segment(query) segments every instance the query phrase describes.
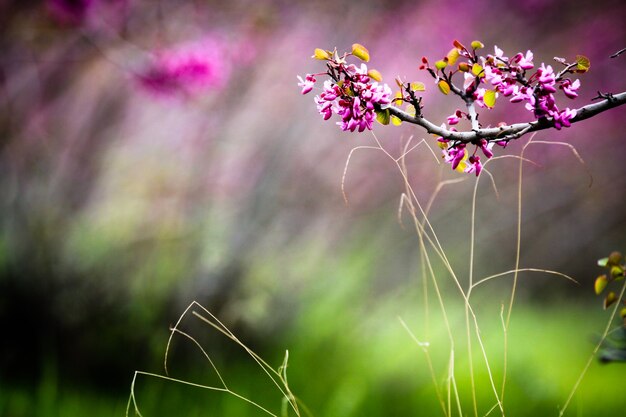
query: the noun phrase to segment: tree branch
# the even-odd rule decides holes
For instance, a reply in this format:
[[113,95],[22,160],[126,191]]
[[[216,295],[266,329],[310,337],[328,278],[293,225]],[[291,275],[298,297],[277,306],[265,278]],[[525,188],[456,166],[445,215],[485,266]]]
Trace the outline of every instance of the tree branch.
[[[551,118],[544,118],[530,122],[513,124],[505,126],[489,128],[485,128],[472,131],[451,131],[443,127],[434,124],[422,116],[414,116],[392,105],[389,109],[390,114],[395,116],[403,121],[421,126],[429,133],[437,135],[449,140],[461,143],[473,143],[477,144],[481,139],[485,139],[489,141],[507,141],[516,139],[527,133],[548,129],[554,127],[554,120]],[[626,92],[613,95],[609,95],[604,100],[576,109],[577,114],[570,121],[572,124],[589,118],[610,109],[626,104]]]

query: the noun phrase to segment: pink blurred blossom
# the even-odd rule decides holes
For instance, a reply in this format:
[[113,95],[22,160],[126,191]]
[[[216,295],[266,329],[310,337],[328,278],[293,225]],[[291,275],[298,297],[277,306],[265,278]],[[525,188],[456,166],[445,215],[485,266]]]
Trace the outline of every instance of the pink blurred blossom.
[[213,38],[205,38],[199,41],[184,43],[175,47],[155,52],[149,63],[136,76],[140,86],[147,91],[161,97],[179,97],[188,98],[199,95],[208,91],[223,88],[231,75],[234,58],[233,52],[227,42]]

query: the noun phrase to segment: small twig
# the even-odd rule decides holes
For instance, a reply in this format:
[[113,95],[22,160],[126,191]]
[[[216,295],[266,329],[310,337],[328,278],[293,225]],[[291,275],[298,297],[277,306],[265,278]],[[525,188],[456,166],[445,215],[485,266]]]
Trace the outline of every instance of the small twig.
[[624,48],[620,50],[614,54],[609,57],[611,58],[615,58],[622,54],[622,53],[626,52],[626,48]]

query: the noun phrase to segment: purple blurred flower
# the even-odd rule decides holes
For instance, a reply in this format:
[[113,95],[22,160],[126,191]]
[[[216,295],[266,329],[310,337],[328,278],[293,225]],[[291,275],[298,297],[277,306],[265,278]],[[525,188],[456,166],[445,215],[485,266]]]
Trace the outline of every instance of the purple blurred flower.
[[206,38],[200,41],[183,44],[171,49],[157,52],[149,64],[137,76],[139,83],[144,89],[157,95],[169,97],[176,96],[188,97],[197,95],[211,89],[216,89],[224,86],[231,73],[231,57],[226,43],[210,38]]
[[87,17],[89,13],[95,4],[94,0],[46,0],[46,6],[51,15],[58,21],[63,24],[69,24],[76,25],[82,23]]

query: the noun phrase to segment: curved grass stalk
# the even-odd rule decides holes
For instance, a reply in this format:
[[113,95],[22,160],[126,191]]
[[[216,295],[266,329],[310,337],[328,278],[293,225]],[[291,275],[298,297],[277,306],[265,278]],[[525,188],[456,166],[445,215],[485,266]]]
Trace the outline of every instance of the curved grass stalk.
[[[577,391],[592,362],[603,343],[610,331],[611,326],[617,314],[618,310],[621,306],[618,301],[614,306],[611,314],[608,320],[603,333],[600,339],[594,348],[583,369],[576,381],[562,408],[559,411],[558,417],[562,417],[569,405],[573,397]],[[626,292],[626,281],[622,286],[618,300],[622,300]]]
[[[298,401],[289,388],[286,371],[288,360],[288,350],[283,361],[277,371],[243,343],[218,319],[208,310],[194,300],[184,311],[178,319],[170,334],[166,348],[164,360],[164,368],[167,375],[163,375],[140,371],[136,371],[131,384],[131,391],[127,407],[127,417],[130,410],[131,402],[134,406],[135,413],[140,416],[135,394],[135,384],[137,375],[144,375],[200,388],[227,393],[247,402],[255,406],[271,416],[278,417],[278,415],[274,414],[257,403],[233,391],[229,388],[209,355],[199,342],[189,334],[179,329],[180,324],[190,311],[198,319],[208,324],[244,349],[270,379],[280,392],[287,403],[295,413],[299,417],[300,413],[298,406]],[[222,387],[198,384],[169,377],[167,365],[169,353],[174,334],[179,334],[192,341],[208,361],[221,382]],[[209,318],[191,309],[194,307],[201,309]]]
[[[411,213],[415,224],[417,233],[420,238],[420,247],[426,249],[423,245],[423,235],[427,239],[444,264],[446,268],[451,275],[455,284],[463,297],[465,304],[473,319],[475,332],[487,370],[492,389],[502,414],[504,416],[504,409],[497,390],[488,358],[485,347],[480,334],[480,330],[476,316],[462,287],[441,245],[424,209],[421,205],[409,181],[405,167],[402,162],[392,156],[382,145],[375,134],[371,133],[381,151],[394,161],[403,178],[407,192],[420,210],[420,214],[424,220],[424,223],[419,222],[415,213],[414,207]],[[443,301],[439,293],[441,307],[443,312]],[[427,225],[432,237],[426,231],[425,225]],[[426,258],[430,269],[431,267],[428,258]],[[454,342],[450,333],[451,343]]]
[[436,376],[433,365],[428,348],[430,343],[426,342],[421,342],[414,334],[409,328],[408,326],[400,316],[398,318],[402,326],[406,331],[419,348],[421,348],[425,355],[431,378],[433,384],[435,388],[436,395],[445,417],[451,415],[447,413],[446,406],[437,382]]

